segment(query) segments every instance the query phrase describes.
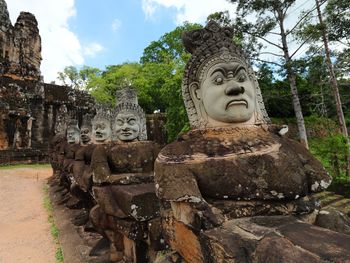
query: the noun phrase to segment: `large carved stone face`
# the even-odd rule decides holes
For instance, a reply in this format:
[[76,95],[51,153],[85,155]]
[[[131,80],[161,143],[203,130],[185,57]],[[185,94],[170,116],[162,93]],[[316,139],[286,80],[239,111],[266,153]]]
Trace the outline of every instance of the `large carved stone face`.
[[85,126],[81,127],[81,133],[80,135],[81,141],[84,145],[85,144],[89,143],[91,140],[91,129],[88,127],[83,127]]
[[109,121],[105,119],[99,119],[101,120],[96,120],[93,124],[93,135],[94,139],[97,143],[101,143],[110,140],[111,134],[111,126]]
[[132,141],[136,139],[137,139],[140,134],[141,129],[140,128],[141,125],[139,117],[132,113],[125,112],[121,112],[116,116],[115,123],[115,129],[116,135],[118,140],[125,141]]
[[215,126],[219,123],[242,123],[249,122],[253,117],[255,109],[255,90],[252,82],[249,77],[245,67],[243,67],[239,62],[219,62],[207,68],[202,80],[198,85],[191,88],[191,95],[194,99],[195,103],[199,104],[198,106],[201,110],[202,117],[207,118],[209,123],[214,123]]
[[79,139],[80,135],[78,130],[73,128],[68,128],[67,131],[67,142],[70,144],[78,143],[79,141]]

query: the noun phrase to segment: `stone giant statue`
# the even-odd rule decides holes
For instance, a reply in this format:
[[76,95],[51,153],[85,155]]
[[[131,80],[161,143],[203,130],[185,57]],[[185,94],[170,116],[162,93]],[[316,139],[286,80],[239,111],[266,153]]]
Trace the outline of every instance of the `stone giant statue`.
[[90,217],[92,222],[101,234],[107,237],[111,244],[111,261],[116,262],[143,262],[148,257],[149,235],[148,222],[158,215],[159,206],[153,181],[153,165],[159,151],[159,147],[155,142],[147,141],[145,115],[142,109],[138,104],[136,92],[129,87],[117,92],[117,104],[113,116],[113,142],[103,145],[98,145],[94,150],[92,155],[93,183],[93,192],[98,205],[91,210]]
[[[327,188],[332,180],[320,163],[300,144],[281,135],[280,127],[270,124],[254,72],[241,49],[233,43],[233,28],[221,27],[216,22],[209,22],[205,28],[183,33],[183,42],[185,47],[192,55],[185,68],[182,90],[184,100],[191,127],[190,131],[162,149],[155,163],[155,178],[157,194],[160,199],[170,203],[172,208],[165,217],[171,218],[165,224],[167,240],[175,250],[181,254],[187,262],[206,262],[205,249],[202,245],[198,233],[224,225],[230,219],[248,216],[311,213],[318,205],[309,195]],[[199,250],[187,249],[194,244],[198,244]],[[188,234],[177,235],[181,231]]]
[[73,175],[74,181],[70,188],[70,192],[75,196],[82,201],[84,207],[88,210],[92,207],[93,203],[92,196],[90,195],[92,184],[92,171],[90,166],[91,162],[91,157],[95,144],[92,143],[93,139],[92,132],[92,122],[90,113],[83,116],[83,120],[80,129],[80,146],[77,150],[75,154],[75,160],[73,166]]

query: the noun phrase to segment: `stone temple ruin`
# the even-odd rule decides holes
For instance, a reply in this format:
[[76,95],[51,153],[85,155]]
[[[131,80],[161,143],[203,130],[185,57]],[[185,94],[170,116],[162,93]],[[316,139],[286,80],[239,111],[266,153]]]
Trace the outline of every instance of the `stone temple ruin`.
[[147,140],[145,118],[134,91],[129,87],[117,93],[117,105],[114,110],[99,109],[90,124],[78,128],[76,122],[70,122],[66,138],[62,132],[51,140],[50,157],[54,173],[50,181],[51,188],[56,196],[55,202],[78,211],[71,217],[81,237],[91,245],[87,253],[81,253],[84,262],[153,262],[172,263],[187,262],[191,263],[234,262],[350,262],[350,200],[338,197],[342,204],[333,207],[329,201],[330,193],[324,192],[331,182],[331,178],[321,164],[300,144],[284,136],[280,126],[270,124],[255,75],[242,50],[232,42],[233,32],[231,28],[221,27],[214,22],[209,22],[205,28],[188,32],[183,35],[183,43],[192,56],[185,68],[182,88],[184,100],[191,126],[191,130],[163,148],[152,140]]
[[76,118],[81,122],[84,114],[93,112],[94,101],[87,93],[64,86],[42,83],[40,74],[41,54],[41,40],[36,19],[31,13],[21,12],[14,26],[11,23],[5,0],[0,0],[0,115],[0,164],[6,164],[20,162],[33,162],[48,161],[47,157],[48,139],[55,135],[55,127],[60,125],[59,115],[63,108],[69,116]]
[[[28,162],[48,162],[48,140],[54,136],[61,127],[66,125],[65,121],[69,118],[77,120],[79,125],[83,124],[83,115],[96,113],[94,107],[95,103],[94,99],[84,91],[74,90],[69,87],[43,83],[41,79],[40,67],[41,61],[41,40],[37,20],[31,13],[21,12],[14,26],[11,23],[5,0],[0,0],[0,164],[8,164]],[[167,141],[163,126],[164,117],[159,115],[147,115],[148,136],[163,144]]]

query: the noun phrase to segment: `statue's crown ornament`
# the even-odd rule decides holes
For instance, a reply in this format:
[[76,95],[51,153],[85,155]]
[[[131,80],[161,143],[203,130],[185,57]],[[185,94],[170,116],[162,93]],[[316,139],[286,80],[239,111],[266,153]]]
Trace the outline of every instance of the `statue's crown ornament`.
[[107,105],[103,104],[98,104],[96,108],[96,114],[92,120],[92,123],[96,123],[94,122],[101,120],[106,120],[110,122],[111,118],[111,113],[110,109]]
[[132,88],[128,87],[121,89],[116,91],[116,94],[117,104],[126,103],[130,103],[138,105],[137,91]]
[[194,54],[199,47],[204,46],[209,46],[214,45],[218,47],[218,48],[223,47],[230,47],[232,44],[232,39],[234,35],[233,27],[221,27],[214,21],[210,21],[205,28],[193,30],[188,32],[184,32],[182,36],[183,43],[186,50],[192,54]]
[[113,115],[113,119],[115,122],[115,119],[120,112],[129,112],[136,115],[140,120],[140,134],[138,137],[139,140],[147,140],[146,118],[143,109],[139,106],[138,101],[137,94],[136,90],[131,87],[127,87],[116,91],[116,96],[117,104],[114,111]]
[[88,113],[84,115],[83,118],[81,126],[81,128],[85,127],[91,129],[92,123],[92,115]]
[[201,128],[203,125],[190,94],[189,87],[193,82],[200,83],[202,81],[208,68],[217,63],[224,62],[236,62],[244,66],[255,88],[256,94],[257,119],[256,123],[266,123],[270,122],[264,105],[263,100],[259,86],[253,70],[248,59],[241,48],[233,42],[234,32],[233,28],[229,27],[222,27],[214,21],[211,21],[203,28],[182,33],[182,40],[186,50],[192,54],[191,57],[186,65],[182,85],[182,92],[187,113],[189,118],[190,124],[192,128]]
[[74,119],[70,119],[67,126],[67,130],[72,129],[76,130],[76,131],[80,132],[80,130],[78,124],[78,120]]

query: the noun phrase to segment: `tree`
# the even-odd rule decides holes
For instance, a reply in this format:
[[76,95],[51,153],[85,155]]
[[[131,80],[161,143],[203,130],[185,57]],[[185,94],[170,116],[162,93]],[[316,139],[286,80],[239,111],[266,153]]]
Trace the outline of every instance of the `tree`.
[[139,63],[143,64],[151,62],[160,63],[166,63],[175,59],[180,59],[179,63],[180,62],[186,62],[188,58],[187,54],[182,43],[182,39],[181,38],[182,32],[197,29],[203,26],[186,22],[182,25],[177,27],[172,31],[164,34],[159,40],[151,42],[151,44],[145,48],[142,56]]
[[325,10],[326,16],[326,24],[329,24],[328,31],[328,36],[330,41],[337,41],[346,45],[350,48],[350,37],[349,39],[350,33],[350,2],[347,0],[328,0]]
[[[348,137],[348,133],[341,101],[337,79],[331,59],[331,51],[329,47],[329,43],[328,32],[331,32],[331,39],[334,41],[339,41],[343,43],[347,36],[343,34],[350,33],[349,29],[342,27],[345,25],[350,26],[350,20],[339,18],[339,14],[339,10],[343,11],[348,7],[350,12],[350,4],[339,1],[339,3],[334,1],[329,2],[326,8],[328,11],[328,19],[324,20],[321,10],[321,4],[319,0],[315,0],[318,22],[319,23],[313,23],[313,21],[309,21],[302,27],[300,35],[306,41],[311,39],[315,42],[321,40],[324,51],[326,65],[328,69],[330,86],[331,86],[336,112],[337,119],[343,135],[346,140],[350,150],[350,145]],[[327,21],[333,23],[333,29],[329,29]],[[338,10],[338,13],[330,12],[330,8]],[[349,155],[348,165],[350,168],[350,153]],[[347,173],[350,177],[350,169],[347,169]]]
[[[306,131],[296,83],[296,75],[293,68],[293,57],[300,49],[304,42],[292,53],[290,52],[287,39],[295,30],[298,26],[311,12],[310,10],[300,18],[290,30],[286,30],[285,23],[288,13],[296,0],[229,0],[233,3],[238,3],[237,12],[237,24],[240,24],[242,29],[248,34],[258,38],[283,53],[264,52],[260,52],[260,54],[267,54],[276,56],[283,60],[283,64],[272,62],[275,66],[283,67],[286,71],[286,74],[288,79],[292,96],[293,105],[298,127],[300,141],[308,149],[308,144]],[[248,15],[256,17],[256,21],[254,24],[245,20]],[[281,39],[277,42],[272,41],[267,37],[272,35],[277,35]],[[261,60],[259,57],[257,60]]]
[[217,12],[210,14],[207,18],[207,23],[212,20],[216,22],[222,26],[228,26],[234,28],[234,33],[233,42],[241,47],[249,58],[253,60],[257,58],[261,49],[263,45],[257,41],[257,37],[251,34],[246,34],[247,26],[238,16],[235,20],[231,18],[228,11]]
[[99,75],[102,72],[97,68],[87,66],[83,66],[80,70],[73,66],[68,66],[64,68],[63,72],[58,72],[58,75],[57,79],[61,81],[63,84],[71,87],[75,89],[85,89],[91,79]]
[[330,76],[330,81],[335,101],[336,110],[339,124],[341,128],[343,136],[348,137],[348,133],[342,108],[342,104],[340,98],[338,85],[336,77],[331,60],[330,50],[329,47],[327,33],[327,25],[323,22],[322,13],[321,13],[319,0],[315,0],[317,8],[317,13],[319,21],[319,27],[321,30],[322,39],[324,47],[326,57],[326,61]]
[[165,110],[167,118],[166,127],[168,135],[168,140],[171,141],[175,139],[179,132],[189,129],[188,118],[183,101],[181,87],[184,67],[190,57],[190,54],[186,52],[183,45],[181,36],[184,31],[188,31],[202,27],[198,24],[185,23],[182,25],[177,27],[172,31],[165,34],[158,40],[152,42],[149,46],[144,49],[144,52],[140,60],[141,63],[147,78],[143,83],[148,83],[150,91],[152,89],[158,92],[157,101],[160,105],[164,105],[163,109]]
[[58,72],[58,77],[56,78],[64,84],[62,85],[70,86],[74,88],[80,87],[79,86],[79,74],[77,68],[73,66],[68,66],[64,68],[63,72]]
[[86,88],[97,101],[111,105],[115,105],[116,101],[115,96],[117,90],[129,86],[134,86],[135,79],[140,75],[141,69],[141,65],[138,63],[124,63],[124,64],[108,66],[106,68],[101,74],[94,77],[88,83]]

